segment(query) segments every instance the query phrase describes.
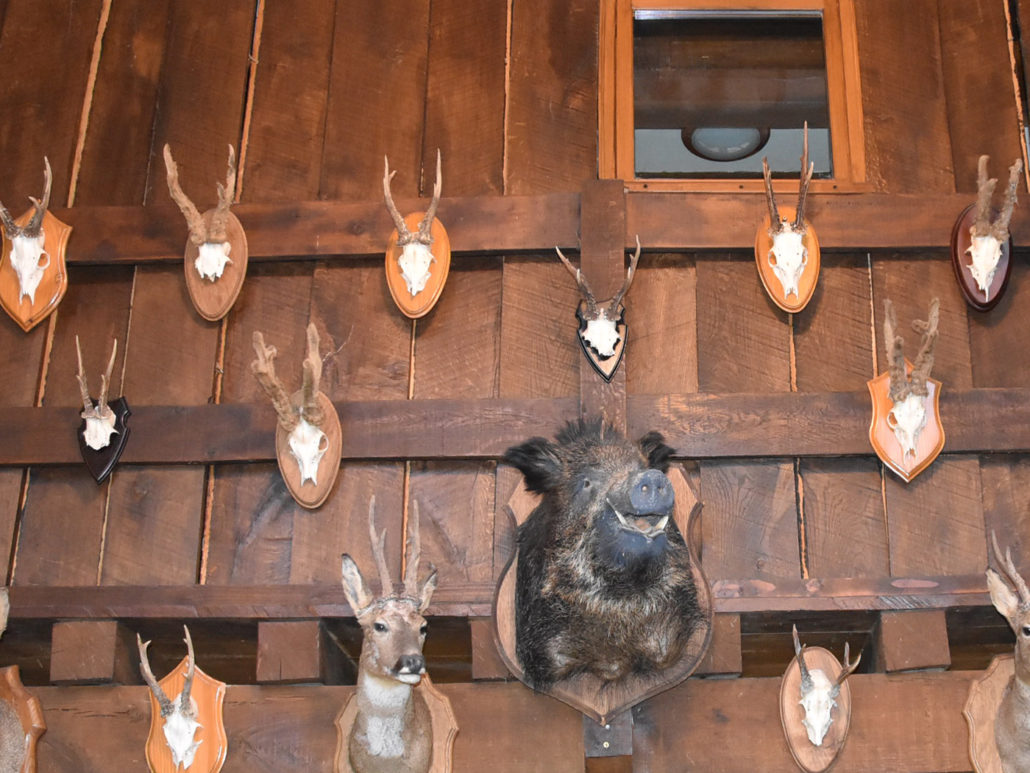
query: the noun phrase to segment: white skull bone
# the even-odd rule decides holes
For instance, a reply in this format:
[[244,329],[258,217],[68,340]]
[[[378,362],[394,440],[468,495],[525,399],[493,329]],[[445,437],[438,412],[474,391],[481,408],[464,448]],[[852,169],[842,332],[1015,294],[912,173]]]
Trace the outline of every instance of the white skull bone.
[[615,348],[620,339],[617,329],[617,320],[609,318],[608,309],[601,308],[597,318],[587,320],[582,334],[583,340],[603,358],[608,358],[615,355]]
[[226,264],[232,262],[229,256],[231,249],[231,243],[227,242],[203,242],[198,249],[198,254],[194,262],[195,268],[202,279],[206,279],[213,282],[222,276]]
[[820,746],[833,721],[832,710],[837,705],[836,698],[839,694],[840,687],[832,683],[822,669],[813,669],[809,671],[813,687],[806,692],[802,688],[802,697],[799,703],[803,707],[805,715],[802,722],[806,729],[810,742],[816,746]]
[[808,261],[808,252],[803,243],[804,231],[795,231],[787,220],[782,220],[781,229],[773,238],[773,244],[768,254],[767,259],[782,287],[785,301],[792,294],[798,296],[798,285]]
[[975,280],[980,291],[984,293],[985,298],[989,297],[989,290],[1001,258],[1001,243],[992,235],[985,236],[972,236],[970,247],[965,251],[970,254],[971,262],[967,267]]
[[115,427],[116,417],[110,406],[104,405],[99,416],[95,413],[89,414],[84,411],[81,415],[85,422],[85,428],[83,432],[84,441],[91,450],[100,450],[110,445],[112,434],[119,433]]
[[[37,236],[25,235],[16,235],[11,241],[12,247],[10,255],[11,262],[19,281],[19,300],[24,296],[28,296],[31,303],[35,303],[35,294],[46,270],[50,264],[50,256],[44,249],[44,234],[42,230]],[[46,264],[41,263],[43,256],[46,256]]]
[[172,700],[175,710],[164,718],[163,732],[175,766],[187,771],[193,763],[196,752],[203,740],[194,740],[195,732],[203,726],[195,719],[196,705],[194,698],[190,698],[191,710],[190,714],[183,713],[180,706],[181,698],[181,693]]
[[301,486],[309,479],[313,485],[317,486],[317,475],[320,462],[329,446],[328,436],[320,429],[301,418],[289,437],[289,447],[298,464],[301,475]]
[[904,456],[910,455],[915,456],[920,433],[927,423],[927,416],[925,404],[925,397],[911,392],[904,398],[896,402],[887,416],[887,422],[903,451]]
[[424,289],[430,277],[430,266],[435,259],[428,244],[417,241],[413,241],[403,245],[401,254],[397,261],[409,293],[414,297]]

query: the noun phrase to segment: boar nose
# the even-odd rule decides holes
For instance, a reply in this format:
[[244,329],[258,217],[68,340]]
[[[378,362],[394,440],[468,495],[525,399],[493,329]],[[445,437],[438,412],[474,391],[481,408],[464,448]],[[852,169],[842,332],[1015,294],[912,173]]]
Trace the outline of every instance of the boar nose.
[[421,674],[425,667],[425,661],[424,656],[420,655],[405,655],[400,657],[397,663],[396,669],[397,673],[404,674]]
[[672,509],[674,502],[674,496],[670,482],[664,474],[658,470],[650,469],[640,474],[633,486],[630,493],[630,501],[636,513],[640,514],[651,513],[665,513]]

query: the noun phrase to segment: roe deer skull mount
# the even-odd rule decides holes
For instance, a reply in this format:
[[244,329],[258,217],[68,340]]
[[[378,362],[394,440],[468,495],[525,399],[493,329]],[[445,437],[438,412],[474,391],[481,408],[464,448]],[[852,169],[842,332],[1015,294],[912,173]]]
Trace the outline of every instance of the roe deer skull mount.
[[1022,159],[1017,159],[1009,169],[1009,181],[1000,213],[992,218],[991,202],[997,182],[996,178],[988,178],[987,167],[989,156],[981,155],[978,162],[977,201],[975,207],[975,218],[970,229],[971,244],[966,251],[970,256],[971,261],[967,266],[979,289],[987,300],[1002,253],[1002,246],[1009,241],[1009,225],[1017,199],[1017,192],[1022,173]]
[[192,642],[188,627],[184,626],[188,657],[188,668],[183,687],[180,693],[174,700],[169,698],[158,683],[150,667],[147,652],[150,642],[144,643],[137,633],[137,641],[140,657],[140,668],[143,677],[160,706],[160,713],[163,720],[163,732],[176,769],[188,770],[192,765],[198,748],[203,741],[194,741],[195,734],[202,726],[197,720],[197,708],[191,696],[195,670],[195,659]]
[[816,746],[821,746],[833,720],[832,711],[836,706],[842,683],[855,671],[861,660],[861,653],[852,664],[850,660],[849,644],[845,643],[844,662],[842,669],[833,679],[821,669],[808,669],[804,655],[805,647],[800,644],[796,624],[793,628],[793,638],[796,658],[801,674],[799,703],[804,710],[804,717],[802,721],[810,742]]
[[23,227],[17,225],[7,209],[0,202],[0,216],[6,236],[12,244],[10,259],[19,283],[19,298],[27,296],[31,304],[35,304],[35,295],[46,270],[51,265],[50,256],[44,249],[45,237],[43,229],[43,219],[49,204],[52,184],[52,173],[48,158],[44,157],[45,183],[41,200],[30,196],[35,211],[29,222]]
[[436,260],[431,250],[433,240],[431,229],[439,202],[442,188],[441,163],[440,151],[438,149],[436,176],[432,197],[428,208],[416,231],[411,231],[396,206],[391,195],[390,182],[396,171],[390,172],[388,158],[384,157],[384,166],[383,189],[385,202],[398,233],[397,246],[401,248],[398,264],[408,292],[413,298],[424,290],[431,276],[430,267]]
[[938,336],[939,308],[939,299],[935,298],[930,303],[927,321],[912,321],[913,330],[922,334],[920,346],[911,374],[907,374],[904,352],[904,340],[897,332],[897,321],[891,300],[885,300],[884,334],[887,353],[890,379],[889,396],[893,406],[887,416],[887,421],[906,457],[916,455],[919,437],[927,422],[927,412],[926,399],[929,394],[928,379],[934,363],[934,351]]
[[111,377],[117,354],[117,339],[114,340],[106,372],[102,377],[100,390],[96,406],[90,396],[83,365],[81,349],[78,336],[76,334],[76,348],[78,360],[78,371],[77,376],[84,408],[81,416],[85,421],[85,428],[83,434],[84,441],[89,448],[97,452],[111,444],[111,435],[118,432],[115,426],[117,416],[108,403],[108,391],[111,384]]

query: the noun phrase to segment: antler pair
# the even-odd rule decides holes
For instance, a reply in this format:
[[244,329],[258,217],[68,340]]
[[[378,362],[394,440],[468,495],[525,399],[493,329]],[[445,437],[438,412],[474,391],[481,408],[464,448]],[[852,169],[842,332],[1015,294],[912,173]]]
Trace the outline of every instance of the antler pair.
[[17,225],[7,209],[0,202],[0,219],[8,239],[12,240],[16,237],[38,238],[41,232],[43,217],[49,205],[52,183],[52,173],[48,158],[44,156],[45,172],[45,182],[43,194],[41,200],[29,196],[35,210],[28,224],[23,227]]
[[188,654],[188,665],[178,707],[170,700],[158,683],[153,673],[148,659],[147,650],[151,642],[143,642],[138,633],[137,640],[141,662],[140,667],[142,675],[146,683],[150,688],[161,708],[161,716],[166,718],[177,711],[184,716],[192,717],[194,713],[190,698],[195,669],[195,658],[192,641],[188,627],[184,626],[185,638]]
[[[408,525],[408,536],[406,549],[407,559],[403,580],[405,595],[416,599],[420,596],[418,579],[421,551],[419,524],[420,520],[418,501],[413,499],[412,504],[413,513]],[[375,497],[371,496],[369,506],[369,530],[373,554],[380,580],[380,596],[387,597],[393,595],[394,585],[386,562],[384,550],[386,533],[385,529],[377,534],[374,523]]]
[[288,432],[293,432],[302,417],[313,426],[320,427],[324,420],[323,412],[317,401],[322,370],[322,362],[319,352],[319,337],[315,326],[312,322],[307,329],[307,356],[303,363],[303,375],[301,404],[299,408],[294,408],[289,394],[275,372],[274,361],[278,350],[273,346],[266,346],[261,331],[255,331],[253,335],[253,344],[257,358],[251,365],[252,371],[268,396],[272,401],[282,427]]
[[102,377],[100,390],[97,405],[93,405],[89,392],[83,364],[82,355],[78,335],[75,336],[78,361],[78,371],[77,376],[84,408],[82,418],[106,418],[112,413],[107,403],[108,392],[111,382],[111,378],[117,354],[117,340],[115,338],[106,372]]
[[229,144],[228,167],[225,184],[217,183],[218,203],[212,216],[210,228],[206,226],[203,217],[196,207],[183,191],[179,182],[178,169],[172,157],[169,145],[164,145],[164,156],[167,172],[167,180],[171,196],[182,212],[188,224],[191,242],[198,246],[205,243],[221,243],[228,240],[227,229],[229,210],[235,196],[236,175],[237,171],[234,147]]
[[[573,266],[556,245],[556,251],[563,264],[575,280],[582,296],[587,305],[587,313],[590,318],[596,318],[600,312],[598,303],[581,270]],[[631,259],[623,285],[607,305],[604,310],[608,319],[614,319],[624,296],[632,284],[641,252],[640,236],[636,236],[636,250]]]
[[930,303],[927,321],[916,320],[911,324],[914,330],[922,334],[919,351],[913,365],[911,377],[907,377],[904,356],[904,340],[897,332],[897,321],[893,305],[889,298],[885,300],[884,334],[887,351],[890,385],[889,396],[896,404],[911,394],[922,396],[928,395],[927,381],[934,363],[934,351],[938,336],[939,308],[939,298],[933,298]]
[[[801,691],[803,695],[811,691],[815,685],[804,659],[804,651],[807,645],[801,646],[796,625],[793,625],[793,638],[796,657],[801,673]],[[839,692],[840,686],[857,668],[861,660],[861,652],[853,663],[850,662],[849,644],[845,642],[844,661],[840,674],[831,684],[831,694],[835,697]]]
[[396,227],[398,234],[397,244],[402,247],[407,244],[415,242],[426,245],[432,244],[431,228],[439,202],[442,190],[441,161],[441,156],[438,148],[436,178],[431,201],[424,217],[415,233],[411,232],[397,208],[392,198],[390,187],[390,182],[396,171],[390,172],[388,158],[384,156],[384,169],[383,188],[386,205]]
[[1011,550],[1008,546],[1003,557],[994,532],[992,530],[992,547],[996,561],[1001,569],[1001,574],[1017,589],[1019,596],[1019,606],[1021,611],[1030,611],[1030,591],[1025,580],[1018,571],[1011,556]]
[[[804,210],[807,193],[814,171],[814,162],[809,163],[807,120],[803,130],[803,149],[801,159],[801,176],[796,214],[793,223],[788,225],[794,232],[802,232],[804,228]],[[763,157],[763,172],[765,183],[766,195],[770,218],[770,236],[774,236],[783,229],[784,224],[779,215],[772,186],[771,172],[768,163],[767,157]]]
[[1009,238],[1008,228],[1017,199],[1017,192],[1023,166],[1021,159],[1017,159],[1009,169],[1009,180],[1000,214],[993,222],[991,218],[992,210],[991,202],[998,179],[988,178],[987,167],[989,156],[981,155],[978,161],[978,171],[976,213],[972,229],[972,237],[983,237],[992,236],[1000,243],[1005,243]]

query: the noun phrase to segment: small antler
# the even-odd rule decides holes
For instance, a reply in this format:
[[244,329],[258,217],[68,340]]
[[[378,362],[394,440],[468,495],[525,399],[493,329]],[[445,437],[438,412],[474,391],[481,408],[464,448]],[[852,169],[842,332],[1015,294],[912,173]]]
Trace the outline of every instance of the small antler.
[[195,672],[195,657],[193,645],[190,633],[188,627],[184,625],[185,639],[188,654],[187,669],[182,690],[180,696],[180,712],[187,717],[193,717],[194,713],[190,699],[193,680]]
[[40,235],[44,215],[49,205],[52,186],[52,172],[48,157],[44,156],[44,162],[45,170],[44,175],[45,179],[43,193],[41,199],[29,197],[35,210],[28,224],[22,228],[17,225],[7,209],[0,202],[0,218],[8,239],[13,239],[17,236],[36,238]]
[[234,147],[230,143],[228,157],[228,166],[225,184],[216,183],[218,195],[218,203],[212,215],[210,228],[208,229],[206,241],[217,243],[228,241],[227,228],[230,207],[235,197],[236,175],[237,171]]
[[400,246],[413,242],[416,238],[408,228],[403,218],[397,208],[392,197],[390,186],[390,182],[396,171],[390,173],[388,161],[388,157],[384,156],[384,169],[383,188],[386,205],[391,216],[398,234],[398,239],[397,244]]
[[302,399],[301,414],[307,422],[320,428],[324,420],[323,412],[318,403],[317,397],[322,373],[322,361],[319,354],[319,338],[315,324],[311,322],[307,328],[307,341],[308,347],[307,356],[303,363]]
[[592,316],[597,315],[597,302],[581,270],[574,267],[557,246],[555,246],[556,251],[563,264],[575,280],[579,289],[581,295],[586,302],[588,313]]
[[814,162],[809,164],[808,133],[807,120],[803,126],[803,149],[800,168],[801,174],[797,208],[793,228],[794,232],[800,232],[804,226],[804,209],[808,190],[814,171]]
[[973,236],[982,237],[990,235],[991,231],[991,203],[997,182],[997,178],[988,178],[987,166],[989,155],[981,155],[978,160],[978,170],[976,212],[973,227]]
[[770,223],[769,230],[771,235],[778,233],[781,227],[781,221],[776,204],[772,183],[770,166],[769,168],[767,157],[763,157],[763,176],[764,176],[767,204],[769,211]]
[[387,564],[384,551],[386,533],[385,529],[377,535],[374,523],[375,497],[371,496],[369,504],[369,524],[370,538],[373,554],[380,580],[380,597],[390,597],[393,593],[393,584]]
[[793,627],[793,638],[796,658],[799,665],[801,676],[800,690],[803,696],[810,692],[814,687],[814,683],[806,665],[804,657],[804,651],[805,647],[800,644],[796,623]]
[[412,516],[409,520],[408,529],[407,559],[403,581],[405,594],[415,598],[419,597],[418,577],[421,554],[420,533],[420,521],[419,506],[417,500],[412,498],[411,502],[412,510]]
[[88,388],[86,374],[85,376],[80,344],[77,334],[75,338],[78,361],[78,370],[77,377],[80,387],[80,391],[84,407],[84,412],[93,415],[96,411],[91,399]]
[[187,222],[191,242],[198,246],[208,241],[207,234],[207,229],[202,216],[196,207],[183,191],[179,181],[178,168],[172,157],[169,144],[164,145],[164,157],[167,173],[167,181],[171,197],[181,210]]
[[[118,342],[114,339],[111,353],[105,375],[102,377],[100,393],[99,393],[97,410],[102,413],[107,406],[108,391],[111,384],[111,378],[116,358]],[[81,353],[80,355],[80,368],[81,366]]]
[[257,379],[272,402],[279,419],[279,423],[286,431],[291,432],[299,424],[299,416],[291,403],[290,398],[281,381],[276,375],[274,365],[274,360],[277,355],[277,349],[273,346],[265,346],[262,333],[256,330],[253,335],[253,344],[257,359],[251,365],[252,371]]
[[846,641],[844,653],[844,662],[840,673],[833,683],[832,693],[835,697],[839,692],[840,686],[857,668],[861,660],[861,651],[852,664],[850,661],[849,645]]
[[415,238],[419,242],[428,245],[432,243],[431,228],[440,199],[442,188],[441,163],[441,156],[439,148],[437,154],[436,177],[431,202],[423,219],[420,224],[418,232]]
[[174,706],[162,689],[155,678],[150,666],[147,654],[147,649],[151,643],[148,640],[145,644],[137,633],[137,640],[140,657],[140,667],[141,673],[146,683],[159,703],[161,716],[166,717],[170,716],[174,711]]
[[1016,568],[1011,555],[1011,550],[1008,546],[1003,557],[996,538],[996,534],[992,530],[992,545],[995,558],[1007,578],[1015,587],[1019,594],[1022,608],[1030,610],[1030,589],[1024,579]]
[[1022,175],[1023,162],[1018,158],[1009,169],[1009,180],[1000,214],[991,226],[991,235],[995,237],[999,243],[1006,243],[1009,238],[1009,225],[1017,199],[1019,185]]
[[641,246],[638,234],[636,237],[636,250],[631,259],[625,280],[621,288],[613,298],[609,305],[609,309],[610,315],[614,315],[617,311],[620,304],[624,296],[630,287],[634,278],[641,251]]
[[930,303],[928,318],[926,321],[914,320],[911,327],[922,335],[919,351],[915,360],[910,380],[911,392],[923,396],[928,395],[927,382],[934,363],[934,351],[938,336],[939,308],[939,298],[933,298]]
[[897,322],[894,308],[890,299],[885,299],[884,306],[885,313],[884,324],[884,335],[887,354],[889,378],[889,397],[895,404],[907,397],[911,390],[908,382],[904,357],[904,340],[897,332]]

